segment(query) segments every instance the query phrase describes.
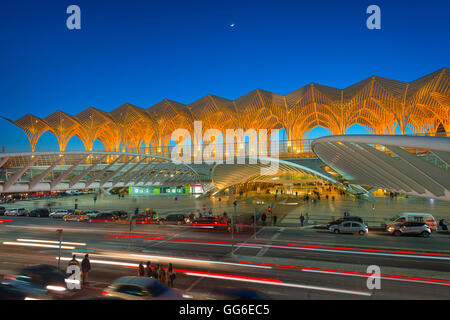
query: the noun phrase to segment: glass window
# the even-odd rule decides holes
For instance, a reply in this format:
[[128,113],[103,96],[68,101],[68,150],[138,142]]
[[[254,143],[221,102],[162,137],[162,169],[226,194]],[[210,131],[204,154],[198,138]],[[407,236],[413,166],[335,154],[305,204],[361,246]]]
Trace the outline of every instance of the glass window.
[[351,227],[351,223],[346,223],[342,225],[345,227]]

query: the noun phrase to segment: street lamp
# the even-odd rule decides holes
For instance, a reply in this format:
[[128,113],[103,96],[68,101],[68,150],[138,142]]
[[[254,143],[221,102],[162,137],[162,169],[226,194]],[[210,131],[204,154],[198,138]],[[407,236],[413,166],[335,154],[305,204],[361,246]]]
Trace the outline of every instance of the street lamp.
[[62,236],[63,229],[59,229],[55,230],[57,231],[59,243],[59,248],[58,265],[58,270],[60,271],[61,252]]

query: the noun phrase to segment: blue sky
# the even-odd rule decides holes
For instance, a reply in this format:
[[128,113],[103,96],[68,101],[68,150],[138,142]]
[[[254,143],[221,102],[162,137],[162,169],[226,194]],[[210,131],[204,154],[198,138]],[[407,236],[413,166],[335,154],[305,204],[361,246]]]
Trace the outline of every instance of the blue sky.
[[[286,94],[311,82],[342,88],[375,74],[384,77],[405,81],[410,81],[443,67],[449,67],[450,2],[445,0],[411,1],[404,0],[388,1],[375,0],[323,1],[279,0],[275,1],[237,0],[218,1],[212,0],[155,1],[133,0],[84,0],[58,1],[2,0],[0,4],[0,33],[1,37],[0,72],[1,115],[14,120],[29,112],[43,118],[58,109],[73,115],[90,106],[110,111],[127,102],[146,108],[166,98],[188,104],[209,93],[233,99],[257,88]],[[1,118],[0,135],[0,146],[5,146],[7,151],[29,150],[25,134],[18,128]],[[66,25],[66,7],[76,3],[81,9],[81,30],[67,30]],[[381,7],[381,30],[367,30],[366,25],[366,9],[371,3]],[[56,138],[47,132],[38,143],[38,150],[57,149]],[[68,149],[81,149],[82,145],[77,137],[69,142]],[[327,133],[319,128],[310,133],[309,139]],[[366,133],[360,128],[352,128],[351,133]]]

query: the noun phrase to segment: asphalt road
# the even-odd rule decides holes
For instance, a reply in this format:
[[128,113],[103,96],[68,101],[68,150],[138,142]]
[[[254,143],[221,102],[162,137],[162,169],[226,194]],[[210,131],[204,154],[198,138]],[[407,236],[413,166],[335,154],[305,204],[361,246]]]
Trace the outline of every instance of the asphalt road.
[[[200,299],[214,298],[214,290],[220,287],[244,288],[258,291],[274,299],[450,299],[450,239],[448,235],[433,234],[430,238],[389,236],[383,233],[370,232],[367,236],[330,234],[321,230],[268,227],[258,231],[255,240],[252,233],[235,234],[233,243],[230,233],[189,226],[138,225],[131,233],[128,225],[109,223],[66,222],[47,218],[17,217],[1,217],[12,220],[0,224],[0,273],[11,275],[25,265],[44,264],[57,265],[58,249],[4,244],[4,242],[18,242],[18,239],[57,240],[56,229],[63,229],[63,242],[86,242],[86,246],[75,245],[75,249],[62,251],[62,265],[66,267],[68,258],[75,252],[80,259],[85,252],[89,252],[93,268],[89,276],[90,284],[69,298],[101,294],[102,289],[120,276],[137,274],[136,266],[140,261],[166,264],[171,261],[178,272],[175,287]],[[371,265],[378,265],[381,271],[381,289],[367,289],[367,267]]]

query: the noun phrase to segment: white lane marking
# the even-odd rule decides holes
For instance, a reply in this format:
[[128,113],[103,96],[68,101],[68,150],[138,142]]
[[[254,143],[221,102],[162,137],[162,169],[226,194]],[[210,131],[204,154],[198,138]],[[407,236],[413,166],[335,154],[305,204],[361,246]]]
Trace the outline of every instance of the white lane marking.
[[240,278],[229,276],[231,277],[225,276],[221,276],[198,273],[192,272],[187,272],[186,275],[201,277],[214,278],[227,280],[247,282],[264,284],[267,285],[283,286],[288,287],[293,287],[305,289],[332,292],[346,294],[358,295],[363,296],[370,296],[373,295],[369,292],[354,291],[341,289],[322,287],[306,285],[289,283],[280,282],[276,282],[257,280]]
[[[3,242],[4,245],[8,245],[25,246],[39,247],[52,248],[59,248],[59,246],[58,245],[40,244],[34,243],[16,242]],[[72,246],[71,246],[61,246],[61,249],[65,249],[72,250],[76,248]]]
[[[429,284],[433,284],[450,286],[450,283],[444,283],[436,281],[418,280],[414,279],[396,278],[381,276],[379,277],[382,279],[389,280],[402,281],[409,282],[413,282]],[[329,274],[345,276],[349,276],[358,277],[368,278],[370,275],[351,274],[347,273],[335,272],[330,271],[312,270],[307,269],[303,269],[300,271],[318,273]]]
[[204,279],[203,277],[196,279],[189,288],[186,289],[185,292],[190,292],[200,281]]
[[[61,243],[58,241],[45,240],[33,239],[17,239],[17,241],[25,242],[29,242],[46,243],[57,244]],[[71,245],[75,245],[86,246],[86,243],[68,242],[61,242],[62,243],[60,244]]]

